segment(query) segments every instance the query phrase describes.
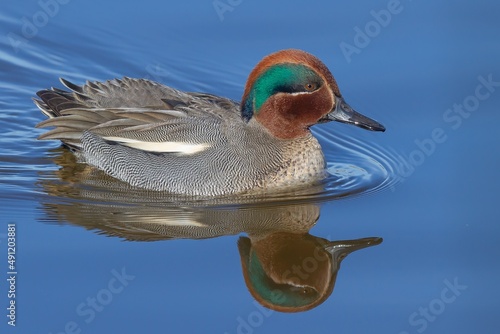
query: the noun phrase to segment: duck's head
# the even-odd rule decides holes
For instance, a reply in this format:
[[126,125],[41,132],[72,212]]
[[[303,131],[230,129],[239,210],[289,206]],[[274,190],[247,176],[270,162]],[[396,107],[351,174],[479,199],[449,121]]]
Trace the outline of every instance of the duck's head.
[[335,79],[327,67],[316,57],[301,50],[287,49],[269,55],[262,59],[252,71],[247,81],[241,104],[242,117],[247,121],[254,118],[275,136],[284,139],[291,139],[301,137],[309,133],[309,127],[315,124],[330,121],[337,121],[351,124],[374,131],[385,131],[384,126],[377,122],[354,111],[343,99]]

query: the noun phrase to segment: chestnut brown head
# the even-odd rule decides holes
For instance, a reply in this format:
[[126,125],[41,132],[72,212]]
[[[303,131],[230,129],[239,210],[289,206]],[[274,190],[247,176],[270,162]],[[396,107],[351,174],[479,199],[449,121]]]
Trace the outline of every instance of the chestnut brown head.
[[386,130],[381,124],[356,112],[343,100],[337,84],[333,76],[326,66],[315,56],[300,50],[289,49],[276,52],[262,59],[252,71],[249,76],[242,99],[241,108],[242,117],[247,121],[254,118],[275,136],[282,139],[291,139],[300,137],[308,134],[310,125],[334,120],[346,123],[350,123],[368,129],[378,131]]

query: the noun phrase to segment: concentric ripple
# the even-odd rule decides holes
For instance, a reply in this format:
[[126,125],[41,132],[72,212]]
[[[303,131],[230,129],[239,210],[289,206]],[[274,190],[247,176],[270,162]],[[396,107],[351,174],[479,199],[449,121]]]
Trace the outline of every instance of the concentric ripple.
[[329,177],[325,180],[326,185],[323,193],[317,195],[321,198],[323,197],[327,200],[360,194],[369,193],[382,190],[395,184],[396,180],[394,169],[395,163],[395,159],[389,151],[384,149],[373,143],[368,143],[358,139],[341,134],[329,132],[324,128],[314,129],[314,132],[322,145],[327,163],[327,169],[329,173]]

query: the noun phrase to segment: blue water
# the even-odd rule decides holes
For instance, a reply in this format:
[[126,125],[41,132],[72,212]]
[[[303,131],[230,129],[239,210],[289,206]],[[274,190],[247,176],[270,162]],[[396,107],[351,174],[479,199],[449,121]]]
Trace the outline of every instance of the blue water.
[[[497,284],[500,271],[500,228],[498,199],[500,156],[498,135],[500,92],[498,2],[364,1],[351,2],[193,1],[104,4],[98,1],[28,0],[22,3],[5,1],[0,14],[0,196],[2,218],[0,222],[0,325],[2,333],[305,333],[496,333],[500,293]],[[77,83],[127,76],[148,78],[183,90],[208,92],[240,100],[247,74],[265,54],[291,47],[305,50],[321,58],[333,72],[344,96],[354,108],[386,125],[386,133],[373,133],[338,123],[315,126],[314,131],[325,151],[331,176],[322,189],[296,195],[291,203],[280,197],[267,204],[200,203],[183,206],[138,192],[124,192],[117,183],[95,185],[93,175],[56,142],[35,140],[42,130],[33,127],[44,118],[30,100],[38,90],[53,86],[61,88],[58,76]],[[307,240],[312,242],[384,238],[370,247],[351,253],[342,262],[331,296],[312,309],[296,313],[272,311],[259,304],[246,287],[239,247],[249,240],[256,247],[274,230],[287,235],[302,233],[305,239],[294,240],[287,250]],[[8,224],[16,225],[15,297],[9,297]],[[9,302],[16,302],[15,327],[8,324]]]

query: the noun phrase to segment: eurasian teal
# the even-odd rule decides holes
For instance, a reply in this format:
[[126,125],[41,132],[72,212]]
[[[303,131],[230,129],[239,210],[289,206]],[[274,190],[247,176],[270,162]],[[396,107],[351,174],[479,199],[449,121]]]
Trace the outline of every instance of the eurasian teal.
[[319,144],[308,129],[314,124],[334,121],[353,124],[366,129],[377,131],[386,130],[381,124],[356,112],[344,101],[334,78],[326,66],[315,56],[300,50],[289,49],[276,52],[263,58],[251,72],[247,81],[241,104],[229,99],[209,94],[183,92],[149,80],[125,78],[99,82],[88,82],[80,87],[61,78],[62,82],[71,92],[54,88],[37,92],[41,100],[34,99],[35,103],[49,119],[39,123],[37,127],[52,126],[56,128],[43,134],[38,139],[56,139],[78,152],[83,160],[116,178],[142,188],[190,196],[220,196],[282,189],[314,183],[325,177],[325,161]]

